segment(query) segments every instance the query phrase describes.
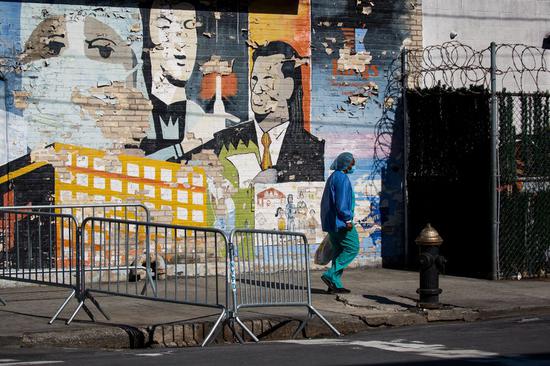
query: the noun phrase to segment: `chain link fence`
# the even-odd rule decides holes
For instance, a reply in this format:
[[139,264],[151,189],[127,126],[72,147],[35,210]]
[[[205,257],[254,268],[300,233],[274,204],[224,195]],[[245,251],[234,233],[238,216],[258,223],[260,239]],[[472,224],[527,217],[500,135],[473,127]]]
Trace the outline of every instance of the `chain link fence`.
[[498,142],[499,182],[498,188],[499,196],[499,274],[501,278],[513,278],[532,277],[544,275],[550,270],[550,117],[550,95],[546,93],[515,93],[503,92],[498,94],[498,118],[499,138]]
[[[550,94],[544,91],[550,89],[550,51],[522,44],[492,44],[485,49],[477,50],[467,45],[454,41],[421,49],[405,50],[388,68],[383,113],[376,126],[375,162],[373,176],[385,169],[397,142],[405,145],[402,162],[404,180],[403,193],[406,265],[415,267],[417,250],[413,240],[426,222],[432,222],[446,241],[442,247],[449,258],[448,273],[502,279],[548,276],[550,269]],[[404,131],[402,141],[396,142],[396,131]]]

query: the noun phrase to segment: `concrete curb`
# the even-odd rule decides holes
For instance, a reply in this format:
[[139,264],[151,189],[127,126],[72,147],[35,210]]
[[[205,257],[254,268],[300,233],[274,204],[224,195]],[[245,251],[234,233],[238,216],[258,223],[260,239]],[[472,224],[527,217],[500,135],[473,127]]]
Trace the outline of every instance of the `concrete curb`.
[[[123,326],[107,326],[84,329],[69,329],[57,331],[24,334],[19,341],[19,345],[24,347],[43,346],[65,347],[68,345],[86,348],[108,348],[113,349],[157,347],[186,347],[200,345],[213,324],[210,320],[201,322],[181,323],[142,328]],[[369,315],[336,315],[327,317],[337,329],[346,335],[381,327],[399,327],[441,322],[458,321],[468,322],[514,316],[531,315],[539,313],[550,313],[550,306],[538,307],[526,307],[492,310],[478,310],[453,307],[440,310],[415,310],[392,313]],[[289,319],[275,317],[270,318],[242,320],[262,340],[278,340],[289,339],[300,323],[299,319]],[[303,333],[296,338],[317,338],[334,336],[318,319],[313,319]],[[229,328],[225,326],[216,339],[216,343],[234,343],[235,339]],[[251,341],[248,336],[241,331],[241,336],[247,341]],[[10,341],[15,344],[15,339]]]
[[115,326],[104,327],[94,327],[83,329],[68,329],[61,331],[56,331],[33,333],[24,333],[20,340],[20,346],[25,347],[47,346],[58,347],[65,347],[69,346],[83,348],[108,348],[112,349],[135,348],[142,348],[146,347],[147,331],[138,328]]

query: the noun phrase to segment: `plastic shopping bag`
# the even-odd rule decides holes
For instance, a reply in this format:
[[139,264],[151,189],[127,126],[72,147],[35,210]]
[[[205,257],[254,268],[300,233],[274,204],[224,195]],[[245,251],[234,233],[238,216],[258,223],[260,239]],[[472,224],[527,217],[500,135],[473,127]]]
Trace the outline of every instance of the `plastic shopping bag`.
[[334,254],[333,247],[328,234],[327,234],[319,246],[315,253],[314,259],[314,263],[320,265],[325,265],[329,263],[333,258]]

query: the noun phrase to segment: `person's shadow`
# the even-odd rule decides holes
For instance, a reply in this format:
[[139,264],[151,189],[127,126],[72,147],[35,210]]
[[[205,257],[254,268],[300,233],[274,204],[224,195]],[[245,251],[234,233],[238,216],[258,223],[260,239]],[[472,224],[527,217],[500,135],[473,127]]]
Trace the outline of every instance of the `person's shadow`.
[[392,300],[382,296],[372,295],[363,295],[364,298],[374,301],[382,305],[396,305],[405,308],[410,309],[416,307],[413,305],[404,303]]
[[314,294],[327,294],[331,295],[333,294],[329,292],[328,289],[326,290],[315,288],[311,288],[311,293]]

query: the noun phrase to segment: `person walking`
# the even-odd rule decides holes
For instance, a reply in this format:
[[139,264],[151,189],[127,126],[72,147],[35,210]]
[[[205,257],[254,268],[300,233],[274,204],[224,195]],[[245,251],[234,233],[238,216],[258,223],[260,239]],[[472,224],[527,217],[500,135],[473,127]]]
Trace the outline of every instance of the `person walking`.
[[321,205],[321,218],[323,231],[328,233],[334,252],[334,256],[332,262],[332,266],[320,277],[328,287],[328,293],[350,293],[351,291],[343,286],[341,279],[344,270],[355,258],[358,254],[359,250],[359,239],[358,234],[353,222],[355,203],[355,195],[348,175],[354,172],[355,160],[352,154],[348,152],[344,152],[339,155],[329,168],[334,171],[327,179],[322,198]]

